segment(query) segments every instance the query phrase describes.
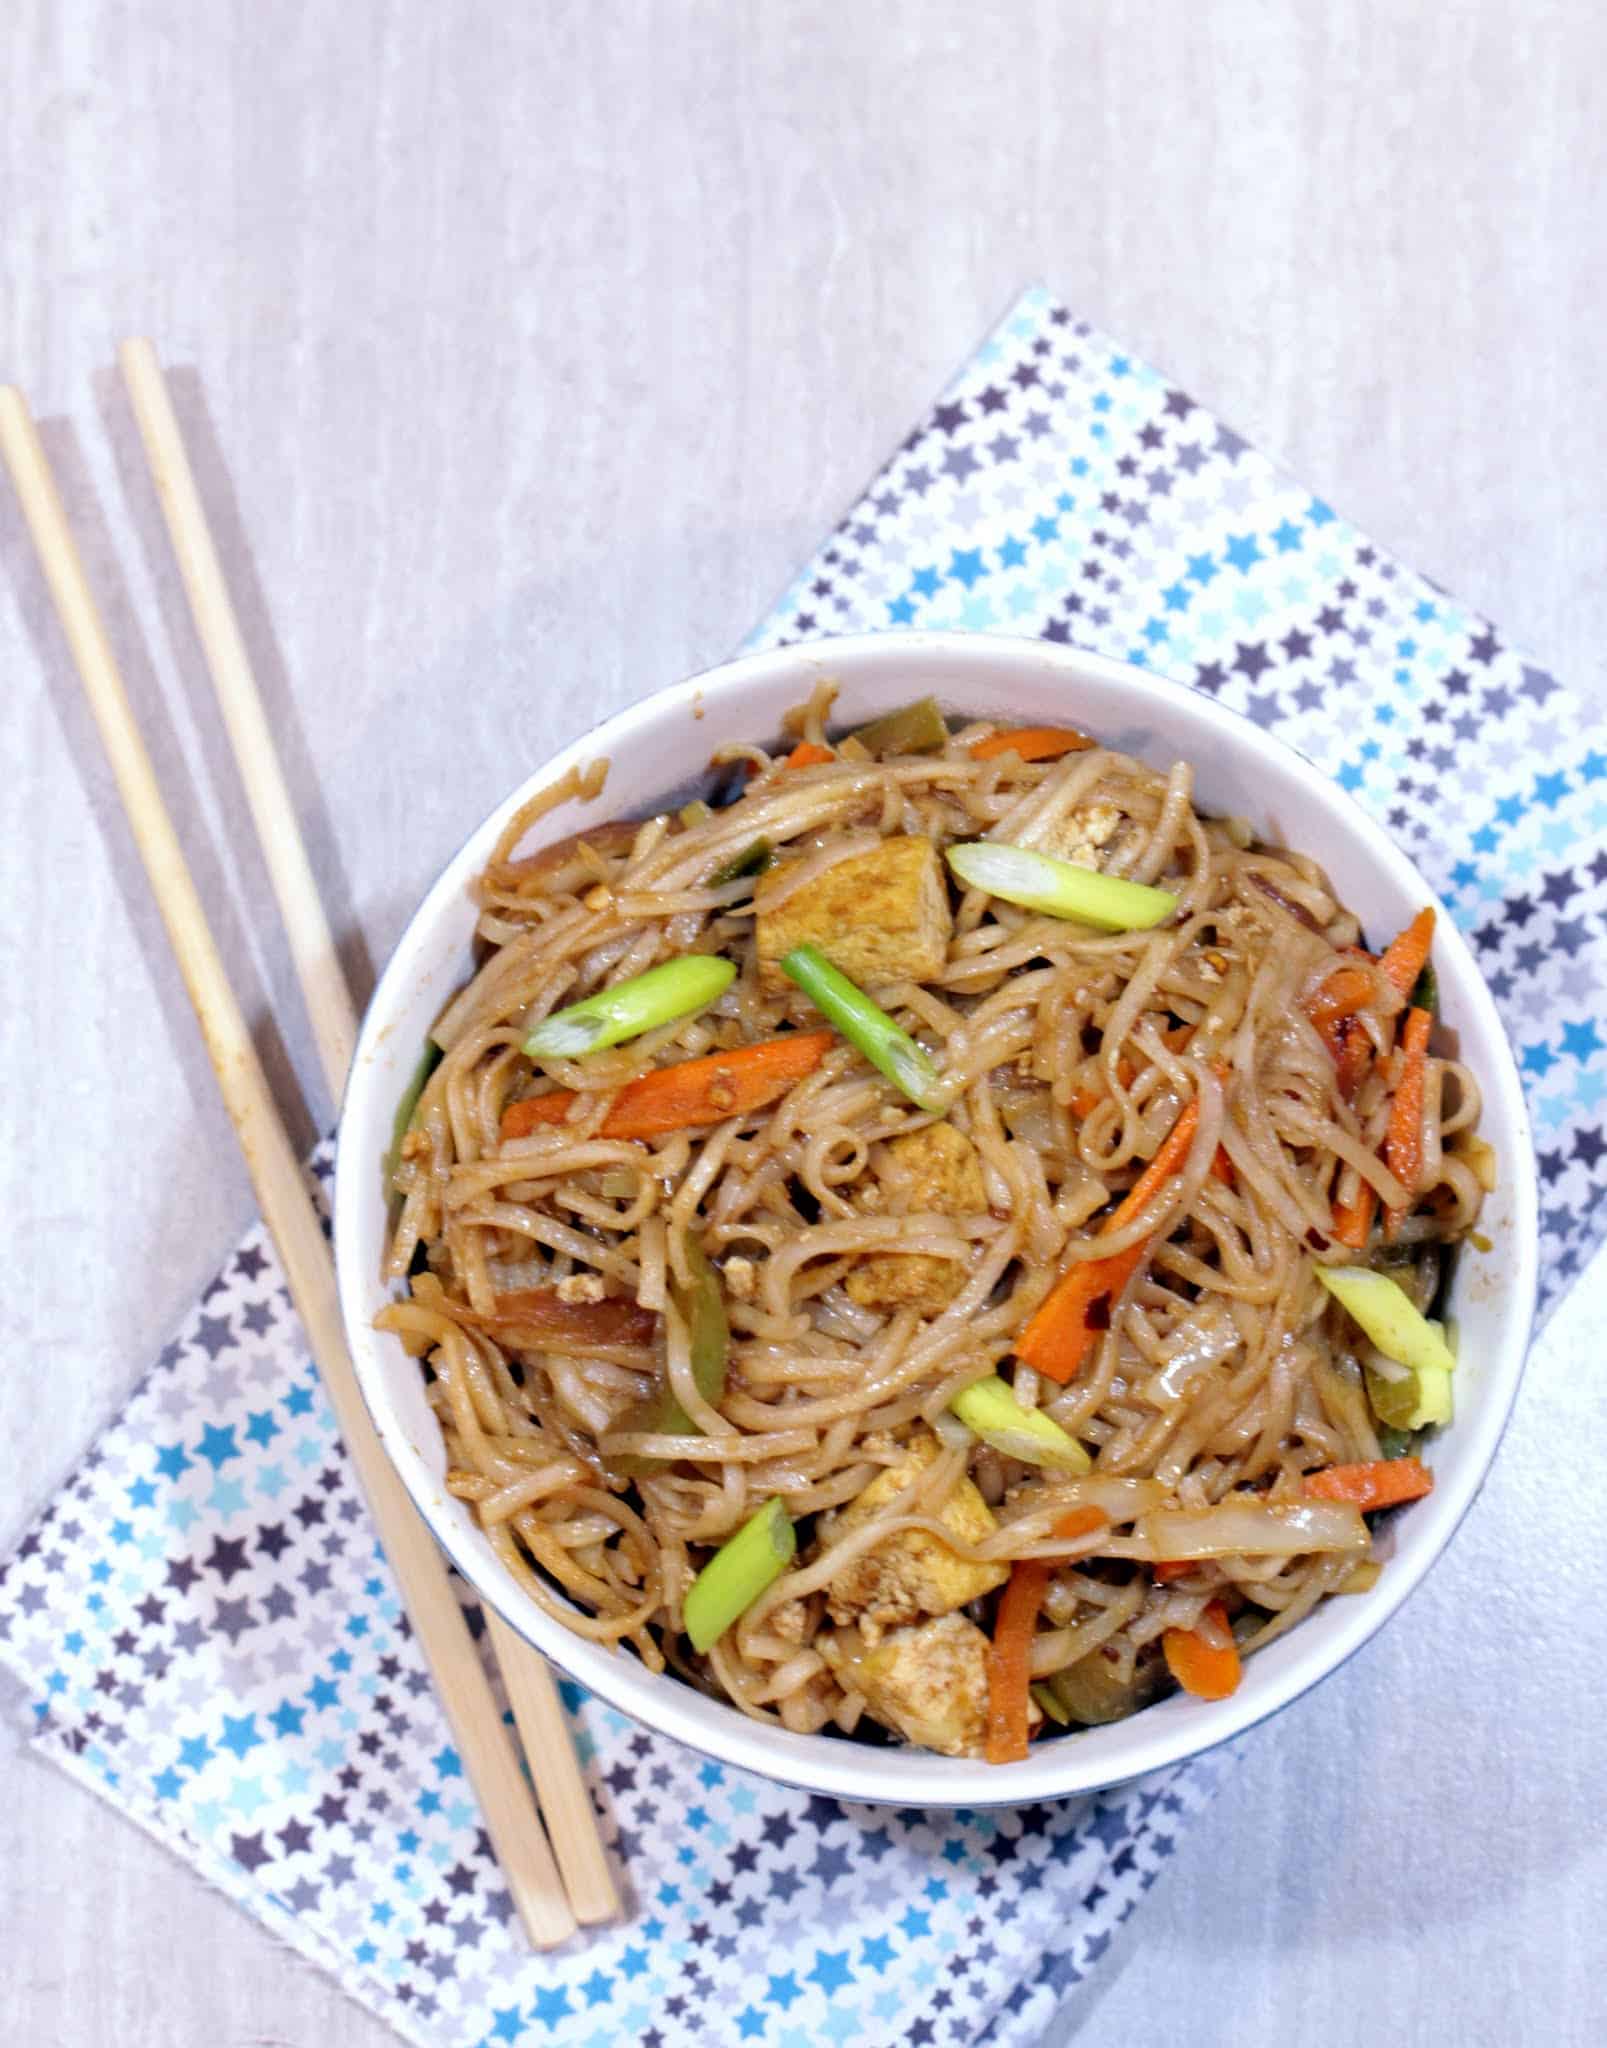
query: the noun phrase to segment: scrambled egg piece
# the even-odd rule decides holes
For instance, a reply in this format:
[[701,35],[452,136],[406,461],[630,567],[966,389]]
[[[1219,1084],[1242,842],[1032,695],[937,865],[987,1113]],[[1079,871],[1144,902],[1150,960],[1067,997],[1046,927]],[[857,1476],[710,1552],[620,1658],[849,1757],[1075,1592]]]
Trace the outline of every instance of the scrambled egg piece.
[[988,1641],[981,1630],[966,1617],[953,1613],[887,1634],[876,1646],[869,1646],[853,1631],[819,1637],[817,1646],[843,1685],[863,1693],[871,1714],[913,1742],[950,1756],[981,1756],[986,1722]]
[[[859,1622],[866,1641],[874,1646],[884,1631],[929,1615],[945,1615],[1003,1584],[1010,1574],[1007,1564],[971,1562],[960,1557],[942,1540],[923,1530],[905,1530],[893,1535],[845,1566],[828,1587],[828,1609],[835,1623]],[[940,1446],[934,1434],[923,1430],[898,1463],[881,1471],[841,1513],[832,1535],[841,1536],[875,1515],[938,1457]],[[974,1544],[995,1530],[996,1520],[974,1484],[962,1476],[935,1516],[958,1540]]]
[[[977,1215],[988,1207],[978,1154],[972,1142],[947,1121],[892,1139],[887,1146],[888,1191],[903,1198],[899,1204],[905,1214],[933,1212],[946,1215]],[[966,1267],[958,1261],[921,1253],[879,1252],[862,1256],[844,1279],[845,1290],[854,1303],[883,1313],[910,1304],[926,1315],[938,1313],[960,1292],[966,1280]]]
[[780,967],[780,960],[798,944],[813,943],[843,973],[867,988],[902,979],[927,980],[944,966],[953,925],[942,863],[933,840],[923,836],[891,837],[865,853],[836,862],[773,909],[766,910],[766,900],[788,876],[785,864],[759,879],[755,892],[757,946],[762,985],[774,992],[792,987]]
[[1041,850],[1077,865],[1097,869],[1101,867],[1100,852],[1112,838],[1121,822],[1122,814],[1114,804],[1095,803],[1074,810],[1055,824],[1046,837]]

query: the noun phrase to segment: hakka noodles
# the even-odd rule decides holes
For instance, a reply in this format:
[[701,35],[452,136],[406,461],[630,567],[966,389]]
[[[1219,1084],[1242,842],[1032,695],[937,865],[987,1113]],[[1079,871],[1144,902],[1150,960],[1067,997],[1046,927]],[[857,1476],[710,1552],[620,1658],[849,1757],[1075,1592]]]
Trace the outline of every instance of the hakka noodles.
[[1332,1595],[1364,1592],[1377,1576],[1369,1517],[1429,1491],[1420,1434],[1451,1421],[1453,1352],[1433,1311],[1493,1178],[1473,1075],[1435,1049],[1431,910],[1375,955],[1310,858],[1260,845],[1245,821],[1199,813],[1187,762],[1161,772],[1072,729],[951,723],[931,700],[832,739],[829,686],[793,715],[785,751],[722,747],[704,800],[646,819],[602,822],[529,856],[518,851],[537,817],[598,784],[571,776],[512,818],[478,884],[480,965],[434,1026],[434,1066],[400,1114],[389,1272],[409,1290],[378,1318],[424,1364],[456,1495],[472,1504],[506,1569],[563,1625],[781,1725],[1011,1762],[1036,1738],[1129,1715],[1173,1688],[1214,1700],[1237,1687],[1242,1661]]

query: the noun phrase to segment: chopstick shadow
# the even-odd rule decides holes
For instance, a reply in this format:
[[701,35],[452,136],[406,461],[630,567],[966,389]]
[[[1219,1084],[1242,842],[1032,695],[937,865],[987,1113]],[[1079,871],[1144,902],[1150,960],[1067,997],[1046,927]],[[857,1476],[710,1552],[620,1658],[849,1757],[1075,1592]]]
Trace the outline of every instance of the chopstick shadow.
[[[65,418],[37,422],[151,761],[273,1093],[295,1143],[305,1152],[316,1137],[288,1052],[256,976],[247,928],[238,913],[224,865],[204,827],[196,787],[175,733],[77,432]],[[15,498],[9,489],[0,489],[0,559],[8,563],[23,627],[35,650],[42,678],[154,988],[174,1050],[200,1113],[224,1118],[208,1061],[89,706],[66,645]]]
[[[194,367],[181,365],[165,370],[168,388],[311,862],[347,982],[360,1013],[375,982],[372,960],[354,912],[351,891],[286,662],[200,375]],[[126,392],[120,375],[110,369],[95,376],[95,395],[133,530],[137,533],[156,599],[174,672],[186,693],[213,790],[228,792],[244,823],[232,850],[250,878],[250,901],[273,902],[265,859],[251,827],[243,791]]]

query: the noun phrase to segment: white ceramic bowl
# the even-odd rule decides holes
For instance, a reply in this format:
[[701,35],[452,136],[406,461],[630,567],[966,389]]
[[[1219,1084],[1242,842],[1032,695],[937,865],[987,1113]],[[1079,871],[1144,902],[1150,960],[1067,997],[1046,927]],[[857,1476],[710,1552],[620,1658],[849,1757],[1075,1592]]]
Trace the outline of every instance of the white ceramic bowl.
[[565,835],[589,819],[640,814],[693,790],[719,740],[776,737],[782,714],[825,676],[839,682],[838,715],[855,723],[929,691],[955,710],[1024,722],[1072,721],[1156,765],[1192,760],[1202,807],[1249,817],[1260,835],[1315,855],[1371,936],[1397,930],[1432,894],[1409,862],[1352,800],[1287,746],[1205,696],[1105,659],[1037,642],[942,634],[880,634],[753,655],[652,695],[544,763],[472,835],[428,893],[382,976],[365,1020],[343,1111],[335,1203],[335,1236],[344,1318],[359,1377],[380,1433],[417,1507],[465,1579],[556,1665],[625,1713],[699,1750],[794,1785],[849,1799],[923,1807],[973,1807],[1064,1796],[1115,1783],[1219,1744],[1288,1703],[1352,1655],[1404,1601],[1445,1546],[1484,1480],[1517,1388],[1530,1325],[1536,1277],[1536,1198],[1531,1141],[1519,1081],[1498,1017],[1465,942],[1442,909],[1435,944],[1444,1015],[1484,1090],[1483,1132],[1497,1148],[1501,1179],[1482,1222],[1493,1249],[1465,1254],[1457,1268],[1453,1314],[1461,1330],[1456,1423],[1433,1444],[1434,1493],[1392,1521],[1382,1544],[1388,1567],[1369,1595],[1332,1601],[1250,1662],[1237,1694],[1215,1705],[1173,1695],[1127,1721],[1035,1745],[1028,1759],[1007,1768],[765,1727],[636,1661],[576,1637],[544,1615],[498,1563],[468,1508],[445,1492],[443,1446],[416,1365],[370,1325],[388,1293],[379,1273],[387,1219],[380,1172],[398,1102],[436,1013],[471,970],[469,884],[514,808],[570,765],[605,755],[613,762],[605,793],[592,805],[550,814],[529,843]]

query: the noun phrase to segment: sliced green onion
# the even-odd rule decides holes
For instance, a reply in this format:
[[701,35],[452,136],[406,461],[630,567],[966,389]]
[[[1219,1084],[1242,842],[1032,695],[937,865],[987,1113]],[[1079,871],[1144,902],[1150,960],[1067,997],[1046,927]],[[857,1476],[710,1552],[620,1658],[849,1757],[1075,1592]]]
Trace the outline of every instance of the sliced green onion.
[[784,972],[806,993],[832,1024],[878,1069],[922,1109],[941,1115],[949,1106],[935,1066],[923,1049],[813,945],[803,944],[786,954],[780,963]]
[[444,1056],[443,1049],[431,1038],[426,1044],[419,1062],[398,1103],[393,1123],[392,1143],[387,1161],[386,1172],[387,1183],[392,1179],[401,1161],[402,1144],[411,1127],[413,1118],[427,1082]]
[[1399,1284],[1385,1273],[1363,1267],[1331,1267],[1316,1265],[1317,1276],[1384,1356],[1417,1372],[1427,1369],[1449,1373],[1456,1362],[1440,1327],[1422,1315]]
[[1087,1450],[1044,1411],[1023,1407],[1003,1379],[992,1375],[973,1384],[949,1400],[949,1409],[997,1452],[1029,1464],[1083,1474],[1092,1468]]
[[[1400,1378],[1387,1378],[1369,1366],[1363,1370],[1369,1402],[1377,1419],[1387,1425],[1384,1437],[1401,1437],[1408,1446],[1415,1442],[1415,1432],[1430,1426],[1444,1426],[1452,1420],[1453,1406],[1452,1378],[1449,1369],[1428,1365],[1405,1370]],[[1381,1442],[1384,1456],[1398,1455]]]
[[[690,1370],[697,1390],[709,1404],[717,1406],[725,1391],[729,1345],[729,1325],[719,1274],[708,1258],[699,1237],[689,1231],[683,1248],[692,1283],[684,1288],[671,1270],[669,1294],[689,1333]],[[682,1436],[702,1433],[667,1382],[637,1403],[611,1426],[611,1432]],[[643,1453],[610,1456],[610,1468],[632,1478],[663,1470],[667,1460]]]
[[1440,1004],[1438,978],[1431,960],[1425,962],[1409,999],[1409,1006],[1426,1009],[1432,1017],[1439,1018]]
[[1114,931],[1150,929],[1175,911],[1179,899],[1169,891],[1133,882],[1029,849],[986,842],[970,842],[949,848],[946,856],[951,869],[965,884],[1025,908]]
[[661,964],[628,980],[609,987],[549,1016],[526,1038],[523,1049],[531,1058],[578,1057],[629,1039],[705,1007],[723,993],[735,977],[735,964],[716,955],[693,955]]
[[679,821],[685,830],[691,830],[707,822],[713,815],[712,807],[703,799],[695,799],[683,806],[678,813]]
[[685,1597],[683,1613],[684,1627],[696,1651],[704,1654],[788,1566],[796,1552],[796,1534],[779,1496],[771,1498],[721,1547],[697,1575]]
[[1060,1726],[1070,1726],[1072,1717],[1051,1687],[1043,1683],[1033,1683],[1029,1688],[1032,1696],[1046,1717]]
[[949,736],[946,721],[935,698],[928,696],[880,717],[856,729],[851,736],[874,755],[908,755],[942,750]]
[[768,839],[761,837],[709,875],[707,887],[719,887],[749,876],[755,876],[766,871],[772,862],[772,848]]

